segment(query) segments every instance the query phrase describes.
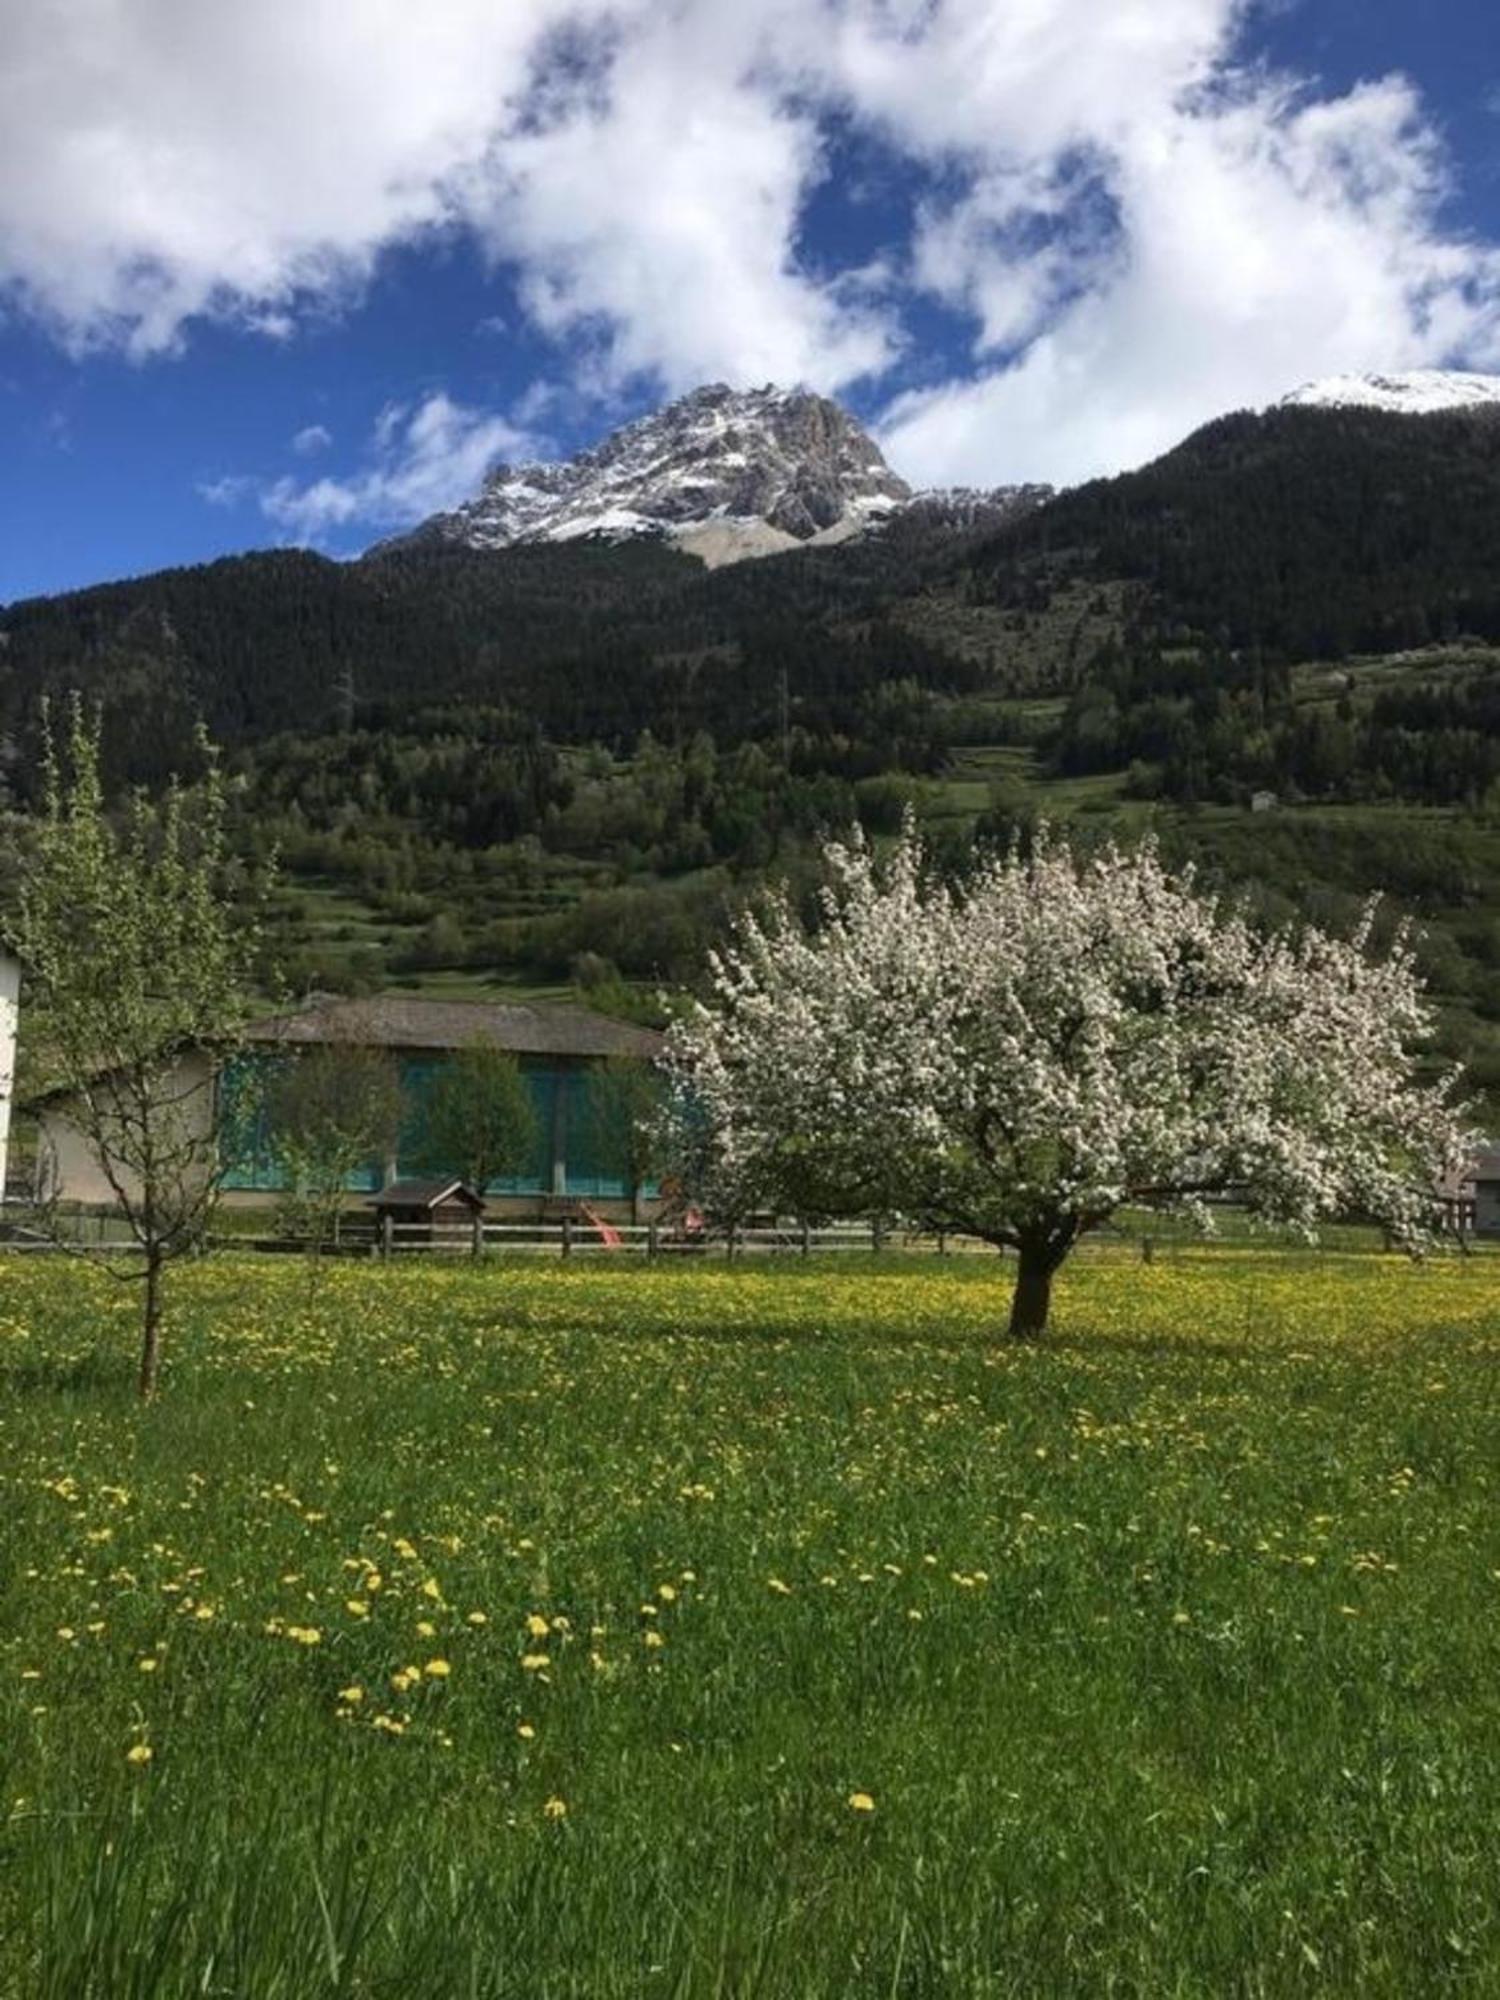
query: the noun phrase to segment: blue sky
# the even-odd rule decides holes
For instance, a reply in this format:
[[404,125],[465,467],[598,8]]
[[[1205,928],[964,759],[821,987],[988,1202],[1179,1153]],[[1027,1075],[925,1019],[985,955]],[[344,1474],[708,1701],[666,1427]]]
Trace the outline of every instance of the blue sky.
[[1309,377],[1359,368],[1461,365],[1500,371],[1500,29],[1481,0],[1111,0],[745,0],[363,0],[27,0],[0,66],[0,601],[256,546],[301,541],[341,556],[470,492],[494,458],[564,453],[699,380],[800,381],[837,395],[875,428],[896,468],[921,483],[1069,480],[1143,461],[1219,409],[1264,402]]

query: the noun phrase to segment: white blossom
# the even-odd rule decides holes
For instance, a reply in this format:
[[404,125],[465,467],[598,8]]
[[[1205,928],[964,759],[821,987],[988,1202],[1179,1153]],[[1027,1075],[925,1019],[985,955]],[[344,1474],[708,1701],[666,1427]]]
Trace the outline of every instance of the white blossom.
[[1206,1198],[1231,1194],[1255,1215],[1309,1231],[1333,1216],[1371,1217],[1414,1248],[1428,1239],[1437,1181],[1469,1141],[1452,1099],[1454,1079],[1424,1083],[1412,1063],[1431,1026],[1406,931],[1373,953],[1374,905],[1349,941],[1308,928],[1263,934],[1245,916],[1164,869],[1153,846],[1079,854],[1043,835],[1031,853],[985,862],[962,888],[929,879],[911,827],[884,863],[859,839],[826,850],[830,881],[819,926],[804,928],[784,894],[741,922],[731,946],[712,960],[710,992],[669,1033],[667,1059],[678,1131],[692,1151],[704,1197],[731,1213],[765,1205],[816,1214],[885,1212],[1017,1249],[1022,1266],[1012,1330],[1040,1331],[1051,1275],[1077,1240],[1126,1204],[1202,1211]]

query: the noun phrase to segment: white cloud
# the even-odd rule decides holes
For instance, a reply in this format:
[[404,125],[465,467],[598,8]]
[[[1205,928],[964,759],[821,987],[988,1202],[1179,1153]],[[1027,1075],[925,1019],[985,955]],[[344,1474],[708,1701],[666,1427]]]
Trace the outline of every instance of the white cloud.
[[419,7],[395,0],[219,0],[10,0],[3,10],[5,55],[0,65],[0,279],[77,348],[108,341],[141,355],[172,347],[193,315],[236,316],[275,336],[288,332],[306,295],[335,296],[363,279],[383,246],[450,219],[446,178],[481,155],[525,81],[534,36],[565,13],[566,0],[436,0]]
[[[271,338],[292,338],[307,313],[355,295],[383,248],[433,230],[468,230],[515,271],[525,312],[572,360],[565,394],[611,395],[636,375],[674,391],[704,379],[801,381],[836,392],[903,355],[902,305],[923,294],[955,313],[966,352],[919,358],[933,387],[895,402],[883,432],[897,466],[920,480],[1074,477],[1148,456],[1205,416],[1342,368],[1500,361],[1500,262],[1444,223],[1444,155],[1411,85],[1388,77],[1336,98],[1241,65],[1250,0],[678,0],[325,0],[10,0],[0,81],[0,289],[78,349],[109,341],[139,355],[170,350],[196,317],[226,317]],[[391,522],[425,489],[453,493],[497,418],[432,399],[386,412],[368,464],[346,480],[279,481],[272,504],[293,533],[359,517]],[[926,176],[910,234],[855,270],[810,265],[800,235],[809,200],[829,170],[832,113]]]
[[301,456],[311,456],[327,449],[333,442],[332,434],[324,425],[316,423],[300,428],[292,438],[291,445],[294,452]]
[[[311,541],[351,524],[380,528],[406,527],[472,496],[490,467],[502,458],[535,455],[535,441],[497,414],[462,406],[439,390],[409,410],[389,405],[376,420],[365,465],[345,478],[326,476],[305,483],[288,476],[255,485],[261,512],[296,541]],[[244,482],[225,481],[225,486],[244,492]]]
[[234,508],[255,491],[255,482],[250,476],[239,474],[227,474],[197,482],[196,490],[206,504],[227,509]]
[[535,323],[556,336],[600,328],[607,337],[596,369],[602,385],[648,371],[674,392],[718,376],[741,382],[777,380],[831,389],[882,368],[895,352],[895,328],[870,295],[856,287],[820,285],[797,269],[793,249],[803,202],[826,168],[817,120],[810,106],[796,107],[764,67],[779,55],[799,53],[801,33],[794,10],[773,0],[759,7],[677,0],[675,5],[638,4],[628,29],[596,47],[581,89],[546,95],[540,114],[499,146],[460,197],[496,254],[520,262],[523,298]]
[[[1118,221],[1115,253],[1010,364],[903,399],[887,414],[883,441],[909,477],[923,479],[1079,478],[1140,462],[1226,408],[1262,405],[1305,379],[1348,370],[1410,367],[1465,356],[1478,365],[1500,363],[1500,255],[1444,235],[1434,218],[1444,188],[1442,159],[1409,84],[1390,78],[1329,102],[1308,102],[1267,81],[1129,136],[1106,170]],[[966,278],[981,317],[995,272],[980,255]],[[963,209],[938,225],[947,232],[970,226]]]

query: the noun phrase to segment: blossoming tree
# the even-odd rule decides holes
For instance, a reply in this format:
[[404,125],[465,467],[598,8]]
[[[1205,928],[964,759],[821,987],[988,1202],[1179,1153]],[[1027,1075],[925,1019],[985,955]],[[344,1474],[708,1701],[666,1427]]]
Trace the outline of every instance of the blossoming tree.
[[1308,1229],[1333,1216],[1369,1216],[1415,1248],[1431,1228],[1435,1183],[1468,1139],[1447,1082],[1423,1084],[1411,1061],[1430,1024],[1405,932],[1380,955],[1370,951],[1374,906],[1350,941],[1309,929],[1268,934],[1162,865],[1153,847],[1079,854],[1044,835],[1032,853],[986,862],[963,888],[929,880],[911,828],[884,865],[859,841],[827,850],[831,882],[820,926],[808,932],[783,896],[741,922],[730,948],[713,960],[710,993],[671,1028],[666,1055],[679,1146],[707,1200],[730,1214],[763,1205],[807,1213],[891,1212],[932,1230],[963,1231],[1018,1253],[1011,1336],[1036,1337],[1047,1327],[1053,1276],[1075,1244],[1125,1205],[1183,1209],[1206,1221],[1208,1197],[1231,1194],[1257,1216]]

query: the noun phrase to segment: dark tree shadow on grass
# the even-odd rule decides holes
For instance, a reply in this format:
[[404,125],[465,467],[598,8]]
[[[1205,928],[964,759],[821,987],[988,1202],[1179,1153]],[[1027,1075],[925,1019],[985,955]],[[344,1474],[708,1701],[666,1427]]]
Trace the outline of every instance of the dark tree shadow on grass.
[[0,1368],[0,1396],[48,1396],[61,1394],[110,1396],[117,1392],[134,1393],[137,1370],[131,1357],[111,1350],[91,1350],[85,1354],[16,1362]]

